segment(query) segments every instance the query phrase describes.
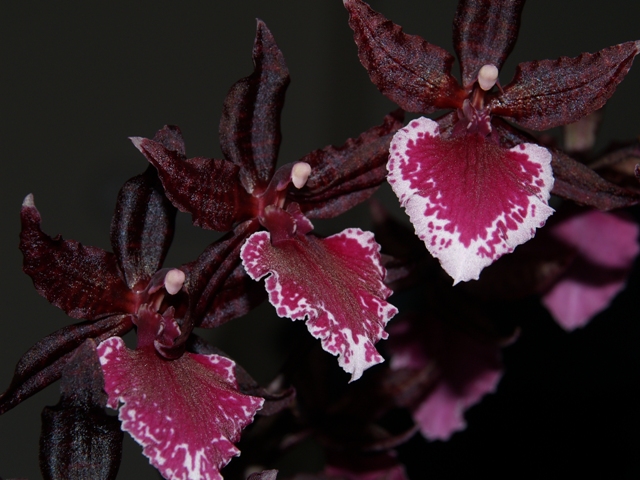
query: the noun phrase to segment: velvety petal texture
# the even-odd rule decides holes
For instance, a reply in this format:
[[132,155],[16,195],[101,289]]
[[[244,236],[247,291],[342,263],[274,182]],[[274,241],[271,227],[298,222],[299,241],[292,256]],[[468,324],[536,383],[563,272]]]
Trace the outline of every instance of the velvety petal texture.
[[109,396],[108,405],[115,410],[120,404],[119,415],[123,429],[131,434],[135,440],[143,446],[143,453],[165,478],[178,480],[222,479],[219,471],[234,456],[240,455],[233,443],[239,440],[241,430],[252,422],[256,412],[262,405],[263,399],[239,393],[234,371],[234,362],[222,356],[186,353],[176,360],[165,360],[158,356],[153,348],[127,349],[120,337],[114,337],[98,345],[98,350],[105,380],[105,390]]
[[258,232],[251,236],[242,248],[241,257],[247,273],[256,281],[269,274],[265,282],[270,301],[280,316],[296,320],[305,319],[310,333],[320,340],[325,350],[339,357],[338,362],[345,371],[352,374],[351,381],[359,379],[365,369],[384,361],[373,345],[379,340],[386,338],[385,325],[397,312],[396,308],[384,300],[392,293],[383,283],[385,272],[380,263],[379,246],[375,241],[372,233],[356,229],[348,229],[324,240],[310,235],[298,235],[288,240],[282,240],[274,247],[269,232]]
[[20,236],[20,248],[24,256],[23,271],[32,278],[36,290],[51,303],[64,311],[71,317],[92,320],[109,314],[120,313],[127,313],[134,310],[136,300],[121,275],[115,255],[95,247],[85,246],[74,240],[63,240],[61,236],[51,238],[40,230],[41,217],[34,203],[33,195],[28,195],[24,200],[21,211],[22,229]]
[[419,36],[405,34],[402,28],[370,8],[368,4],[359,0],[344,0],[344,4],[349,13],[349,25],[353,30],[360,60],[367,70],[372,81],[382,93],[406,111],[428,113],[440,108],[461,108],[465,93],[450,72],[455,58],[445,50],[427,42]]
[[565,274],[542,298],[543,303],[562,327],[568,331],[586,325],[591,318],[606,308],[617,294],[623,289],[634,262],[640,250],[638,241],[639,227],[633,219],[624,216],[596,211],[586,211],[560,222],[552,227],[550,234],[558,240],[577,250],[576,257]]
[[413,410],[413,416],[423,435],[430,440],[447,440],[454,433],[465,429],[464,411],[479,402],[484,395],[494,392],[502,375],[502,368],[500,350],[496,344],[488,342],[484,343],[449,324],[433,317],[411,319],[419,324],[418,329],[409,320],[394,324],[389,347],[392,354],[391,367],[395,369],[408,368],[418,370],[430,364],[439,371],[440,377],[424,399]]
[[397,133],[391,143],[388,181],[408,213],[418,235],[425,243],[430,253],[439,259],[443,267],[456,283],[478,278],[482,269],[504,254],[530,239],[553,211],[547,204],[553,184],[550,153],[542,147],[531,144],[520,144],[508,151],[480,134],[445,137],[440,137],[438,123],[426,118],[420,118],[413,121]]

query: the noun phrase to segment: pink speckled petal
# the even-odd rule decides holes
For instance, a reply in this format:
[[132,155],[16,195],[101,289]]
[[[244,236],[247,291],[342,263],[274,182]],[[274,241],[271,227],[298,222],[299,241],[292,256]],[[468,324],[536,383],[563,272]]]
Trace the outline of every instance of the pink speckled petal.
[[380,263],[379,246],[375,241],[372,233],[356,229],[348,229],[336,235],[323,239],[308,235],[298,235],[273,247],[269,232],[257,232],[248,239],[242,248],[241,255],[244,267],[251,278],[258,280],[269,274],[265,282],[270,301],[280,316],[296,320],[305,319],[310,333],[321,341],[324,350],[338,356],[338,364],[352,375],[351,381],[359,379],[365,369],[384,361],[373,345],[379,340],[386,338],[385,325],[397,312],[396,308],[384,300],[392,293],[383,283],[385,272]]
[[531,144],[522,144],[508,150],[501,147],[479,134],[466,134],[445,138],[440,137],[438,123],[426,118],[418,118],[397,132],[391,143],[388,181],[409,215],[417,234],[425,243],[430,253],[440,260],[442,267],[454,279],[454,283],[478,278],[482,269],[504,254],[532,238],[553,211],[547,204],[553,182],[550,153],[542,147]]
[[615,296],[623,289],[636,257],[640,250],[638,242],[639,226],[630,218],[619,215],[597,211],[586,211],[552,226],[551,235],[577,250],[576,258],[566,273],[542,298],[542,302],[564,329],[571,330],[586,325],[591,318],[606,308]]
[[175,360],[165,360],[158,356],[153,348],[127,349],[120,337],[112,337],[97,347],[105,379],[105,390],[108,395],[108,405],[115,409],[120,404],[119,417],[123,427],[143,448],[143,453],[165,478],[178,480],[204,479],[209,480],[222,479],[219,470],[240,453],[233,443],[239,440],[241,430],[252,422],[256,412],[262,405],[263,399],[239,394],[234,372],[234,362],[218,355],[202,355],[187,353]]
[[405,321],[394,325],[389,347],[392,354],[391,367],[395,369],[404,368],[422,368],[431,363],[440,371],[440,378],[424,399],[413,411],[413,418],[419,426],[424,437],[430,440],[447,440],[456,432],[466,429],[464,414],[466,410],[480,401],[484,395],[495,391],[502,375],[502,369],[500,349],[496,344],[482,342],[435,318],[420,319],[419,330]]

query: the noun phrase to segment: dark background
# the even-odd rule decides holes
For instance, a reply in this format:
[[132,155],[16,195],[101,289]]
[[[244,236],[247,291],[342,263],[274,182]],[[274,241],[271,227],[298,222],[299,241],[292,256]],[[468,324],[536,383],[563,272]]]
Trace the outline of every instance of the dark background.
[[[251,52],[257,16],[268,24],[285,56],[292,78],[283,114],[281,162],[288,162],[329,143],[338,144],[379,122],[395,106],[378,93],[359,63],[341,0],[243,0],[176,3],[162,0],[143,2],[5,2],[0,19],[0,149],[2,172],[0,240],[2,249],[1,302],[0,389],[7,387],[17,360],[35,341],[69,323],[68,318],[36,293],[29,278],[21,272],[21,255],[18,250],[19,210],[24,196],[32,192],[43,217],[43,231],[109,249],[109,225],[118,189],[129,178],[146,168],[146,162],[126,137],[151,135],[164,124],[178,124],[184,133],[189,156],[221,157],[216,134],[223,98],[232,83],[252,72]],[[640,284],[636,275],[608,314],[597,317],[588,328],[570,335],[561,331],[541,308],[522,312],[525,329],[519,342],[505,351],[506,374],[497,393],[467,414],[469,429],[450,442],[427,445],[419,437],[412,442],[412,478],[454,478],[462,476],[546,476],[603,468],[618,479],[637,474],[639,412],[633,388],[638,386],[640,330],[634,306]],[[499,78],[506,85],[517,62],[597,51],[607,46],[640,38],[640,3],[626,0],[531,0],[525,8],[519,42]],[[40,479],[37,458],[40,410],[57,402],[58,386],[53,385],[0,418],[0,476]],[[263,305],[256,314],[210,336],[261,381],[269,382],[285,355],[268,340],[273,331],[288,327],[288,320],[276,318],[269,305]],[[372,6],[411,32],[451,51],[451,25],[456,1],[371,0]],[[598,146],[615,139],[630,139],[640,133],[640,65],[636,65],[608,104]],[[215,235],[192,227],[187,215],[180,215],[174,247],[166,264],[173,267],[194,259]],[[127,434],[120,478],[158,478]],[[368,227],[364,205],[351,216],[331,223],[315,222],[321,232],[330,234],[349,226]],[[393,207],[397,202],[385,187],[378,197]]]

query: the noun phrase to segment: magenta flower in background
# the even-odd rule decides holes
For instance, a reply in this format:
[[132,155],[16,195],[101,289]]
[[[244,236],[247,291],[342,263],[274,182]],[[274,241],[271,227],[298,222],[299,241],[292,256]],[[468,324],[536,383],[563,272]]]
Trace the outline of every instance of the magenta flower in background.
[[427,367],[434,369],[436,378],[428,392],[411,408],[414,421],[419,425],[422,435],[429,440],[448,440],[453,434],[466,428],[464,417],[466,410],[478,403],[486,394],[495,392],[502,375],[501,348],[496,342],[485,339],[476,338],[457,325],[439,318],[433,314],[419,315],[412,313],[397,321],[390,330],[391,369],[408,369],[418,371]]
[[584,210],[576,213],[551,226],[548,235],[574,252],[566,270],[542,296],[542,302],[561,326],[567,330],[572,330],[583,326],[596,315],[608,307],[612,300],[624,287],[640,249],[638,237],[640,229],[635,221],[627,215],[589,210]]
[[548,200],[554,184],[552,169],[561,171],[560,193],[569,190],[565,184],[577,181],[565,170],[578,171],[594,183],[595,177],[569,160],[558,157],[506,123],[503,119],[532,130],[543,130],[573,122],[602,106],[628,71],[640,48],[640,42],[629,42],[577,57],[518,64],[514,80],[503,88],[498,81],[499,71],[516,41],[524,1],[500,0],[463,0],[459,2],[454,23],[454,46],[460,60],[462,81],[461,85],[450,73],[454,59],[447,51],[407,33],[360,0],[344,0],[361,61],[376,86],[388,97],[407,111],[429,113],[439,109],[455,110],[435,121],[423,117],[411,122],[397,133],[391,144],[388,180],[407,212],[418,235],[456,283],[478,278],[483,268],[531,238],[552,212]]
[[169,198],[176,207],[191,214],[196,225],[215,230],[225,230],[241,224],[246,240],[241,249],[242,264],[251,278],[257,280],[269,275],[265,285],[271,302],[280,316],[306,320],[311,335],[320,339],[325,350],[339,357],[338,362],[355,380],[369,367],[384,360],[373,344],[387,336],[383,327],[398,310],[385,301],[392,292],[383,283],[385,272],[380,263],[379,248],[370,233],[351,228],[323,240],[310,233],[313,227],[309,218],[331,218],[368,199],[385,179],[389,140],[402,124],[399,113],[388,115],[381,126],[374,127],[339,147],[330,146],[312,152],[296,162],[286,164],[276,170],[277,156],[281,139],[279,118],[290,77],[282,54],[265,24],[259,20],[253,53],[255,68],[253,74],[236,82],[225,99],[220,127],[220,144],[226,159],[187,158],[155,141],[141,138],[132,139],[136,146],[156,168]]

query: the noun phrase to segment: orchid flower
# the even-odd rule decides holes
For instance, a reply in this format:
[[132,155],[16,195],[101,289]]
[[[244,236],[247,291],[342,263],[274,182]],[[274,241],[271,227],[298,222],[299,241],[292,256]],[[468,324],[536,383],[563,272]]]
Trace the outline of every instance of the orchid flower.
[[349,229],[325,239],[309,234],[313,227],[309,218],[328,218],[338,215],[369,197],[384,180],[390,137],[401,125],[398,114],[387,115],[382,125],[371,129],[340,147],[331,146],[312,152],[297,162],[289,163],[276,170],[277,155],[281,138],[279,120],[289,76],[283,57],[266,25],[259,20],[253,54],[255,69],[252,75],[240,80],[232,87],[225,100],[220,127],[220,143],[226,159],[188,158],[156,141],[133,137],[133,143],[157,169],[168,197],[177,208],[192,214],[194,224],[210,229],[225,230],[243,224],[246,239],[240,254],[245,271],[256,281],[268,275],[265,286],[278,315],[296,320],[305,319],[312,335],[320,339],[325,350],[339,357],[339,364],[356,379],[369,367],[384,360],[373,345],[386,335],[384,325],[398,311],[384,300],[392,293],[383,283],[385,273],[380,263],[379,248],[371,233]]
[[[113,253],[46,235],[40,229],[40,216],[30,194],[23,204],[21,245],[25,258],[24,271],[32,277],[37,290],[51,302],[73,317],[88,319],[83,323],[68,327],[47,337],[29,351],[19,363],[11,386],[2,396],[0,406],[5,411],[58,378],[74,358],[74,353],[88,337],[98,341],[97,353],[104,377],[104,389],[108,395],[107,405],[118,410],[122,428],[143,446],[143,452],[164,477],[170,479],[204,478],[221,479],[219,470],[240,452],[234,444],[264,402],[263,398],[242,394],[235,375],[236,365],[232,360],[218,354],[194,354],[175,347],[192,327],[189,292],[185,292],[185,286],[194,287],[198,282],[186,277],[198,270],[198,262],[180,269],[160,268],[172,238],[175,209],[165,198],[154,168],[150,167],[145,173],[128,181],[120,192],[111,230]],[[155,140],[173,151],[184,151],[184,146],[179,131],[167,128],[157,133]],[[137,331],[137,349],[129,350],[120,336],[135,327]],[[216,271],[226,271],[221,262],[211,262],[211,252],[205,252],[204,257]],[[233,246],[233,241],[223,239],[208,250],[213,250]],[[222,278],[218,278],[218,287],[223,288]],[[49,450],[57,446],[54,438]]]
[[456,283],[479,278],[480,272],[499,257],[532,238],[553,211],[548,202],[554,183],[553,172],[561,179],[555,193],[582,200],[578,185],[584,178],[594,186],[601,179],[587,169],[529,140],[526,134],[505,123],[505,119],[528,129],[543,130],[573,122],[603,106],[627,73],[640,49],[640,42],[628,42],[574,58],[528,62],[518,65],[514,79],[503,88],[499,81],[500,70],[516,41],[524,0],[460,0],[454,21],[454,46],[461,65],[461,84],[450,73],[454,58],[449,53],[417,36],[405,34],[400,28],[360,0],[344,0],[362,64],[380,91],[407,111],[429,113],[439,109],[455,110],[435,121],[424,117],[412,121],[395,135],[390,147],[388,180],[414,225],[416,233]]

